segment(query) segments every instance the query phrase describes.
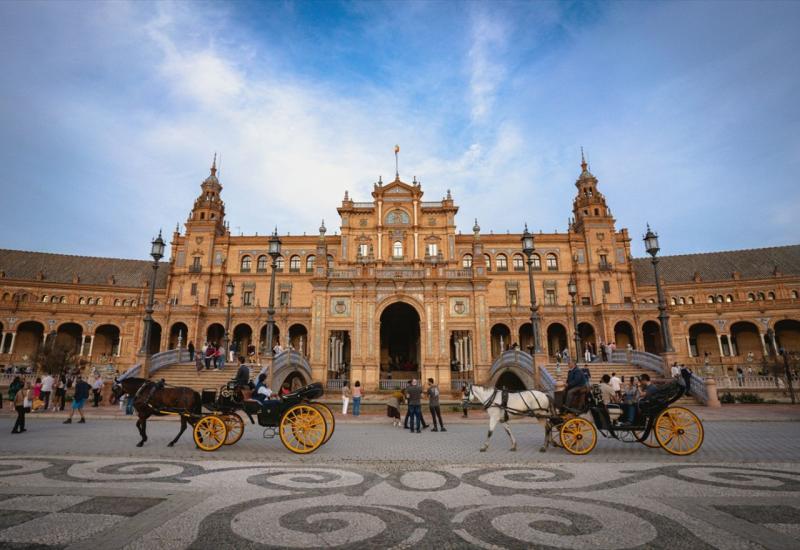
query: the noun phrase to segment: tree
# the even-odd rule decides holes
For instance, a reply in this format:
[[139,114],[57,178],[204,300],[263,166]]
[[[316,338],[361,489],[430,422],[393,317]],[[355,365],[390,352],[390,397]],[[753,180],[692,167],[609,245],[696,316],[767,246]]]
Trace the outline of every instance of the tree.
[[50,334],[43,344],[39,345],[32,358],[32,362],[38,372],[42,372],[54,375],[60,374],[66,366],[73,366],[78,364],[78,355],[67,345],[63,343],[57,343],[54,334]]

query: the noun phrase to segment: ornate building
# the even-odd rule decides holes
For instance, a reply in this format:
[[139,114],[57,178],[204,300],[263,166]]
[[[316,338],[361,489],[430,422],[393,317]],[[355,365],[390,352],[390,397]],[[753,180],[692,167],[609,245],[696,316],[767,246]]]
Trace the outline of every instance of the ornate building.
[[[202,186],[182,233],[177,227],[171,241],[171,257],[158,271],[151,352],[224,339],[227,308],[226,283],[233,281],[231,341],[237,352],[254,351],[259,361],[275,343],[295,348],[307,361],[312,378],[320,380],[357,379],[372,389],[381,381],[431,376],[447,386],[450,380],[485,380],[499,376],[490,369],[495,358],[511,346],[532,350],[534,345],[527,266],[519,234],[482,233],[477,221],[466,235],[456,229],[457,207],[449,191],[441,200],[426,201],[419,182],[375,182],[370,201],[354,201],[346,191],[338,210],[341,232],[330,236],[323,223],[314,236],[283,236],[275,289],[276,327],[272,343],[266,342],[266,309],[270,286],[269,236],[234,236],[229,231],[215,164]],[[582,161],[569,227],[565,233],[537,233],[531,258],[542,352],[535,360],[546,362],[565,347],[576,355],[573,326],[577,325],[581,344],[615,341],[618,347],[663,352],[652,260],[631,258],[629,230],[618,228],[595,177]],[[138,363],[151,262],[2,250],[0,254],[0,365],[25,364],[50,334],[91,362],[114,361],[121,370]],[[779,347],[800,352],[800,245],[760,249],[660,257],[660,269],[676,360],[693,363],[710,354],[715,364],[730,365],[770,355]],[[577,281],[575,320],[567,282]],[[293,377],[303,383],[310,375],[301,368],[274,383]],[[520,371],[518,383],[533,383]]]

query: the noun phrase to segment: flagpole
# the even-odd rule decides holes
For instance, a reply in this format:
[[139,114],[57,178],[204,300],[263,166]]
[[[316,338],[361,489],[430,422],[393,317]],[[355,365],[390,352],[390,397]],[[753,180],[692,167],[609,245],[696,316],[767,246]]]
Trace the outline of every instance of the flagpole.
[[395,145],[396,169],[396,179],[399,179],[399,162],[398,158],[399,154],[399,145]]

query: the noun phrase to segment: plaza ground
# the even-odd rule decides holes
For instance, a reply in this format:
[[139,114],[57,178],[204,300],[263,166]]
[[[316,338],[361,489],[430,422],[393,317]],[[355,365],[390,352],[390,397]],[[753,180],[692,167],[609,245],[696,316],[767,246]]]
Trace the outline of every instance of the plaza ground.
[[385,416],[369,415],[339,421],[331,441],[310,456],[292,455],[276,440],[263,440],[261,428],[248,424],[241,442],[208,454],[195,449],[188,431],[173,449],[166,446],[179,427],[174,419],[149,422],[150,441],[141,449],[132,419],[111,408],[87,410],[87,424],[62,425],[63,415],[29,415],[27,434],[10,435],[12,416],[4,409],[0,421],[5,427],[0,434],[0,548],[223,548],[298,547],[384,548],[401,547],[482,548],[797,548],[800,532],[800,406],[754,406],[696,410],[704,420],[706,436],[702,450],[687,458],[674,457],[659,449],[601,439],[591,455],[576,458],[559,449],[538,453],[543,436],[542,426],[529,420],[511,423],[520,448],[512,453],[504,430],[495,432],[489,452],[477,452],[486,435],[486,420],[476,411],[468,421],[447,413],[448,432],[413,434],[391,426]]

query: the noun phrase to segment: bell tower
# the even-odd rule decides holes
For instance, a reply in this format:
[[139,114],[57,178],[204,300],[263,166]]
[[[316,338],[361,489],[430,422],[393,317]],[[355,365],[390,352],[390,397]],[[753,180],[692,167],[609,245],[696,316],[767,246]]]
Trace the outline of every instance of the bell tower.
[[609,223],[613,226],[614,221],[603,194],[598,191],[597,186],[598,180],[589,170],[581,148],[581,166],[582,170],[575,184],[578,191],[577,195],[573,202],[573,219],[571,225],[572,230],[578,232],[582,231],[586,222],[590,225]]
[[211,228],[218,237],[224,235],[226,231],[224,221],[225,207],[220,195],[222,187],[217,177],[216,153],[210,169],[210,175],[201,183],[201,193],[195,201],[187,223],[187,230],[198,229],[207,231]]

